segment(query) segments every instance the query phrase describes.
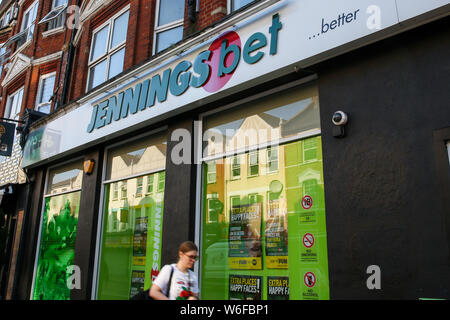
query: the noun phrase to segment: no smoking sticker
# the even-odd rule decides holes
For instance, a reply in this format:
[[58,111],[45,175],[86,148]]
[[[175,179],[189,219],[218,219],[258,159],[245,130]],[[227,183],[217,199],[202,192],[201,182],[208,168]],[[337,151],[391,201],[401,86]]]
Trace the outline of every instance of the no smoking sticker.
[[306,210],[310,209],[311,208],[313,204],[313,200],[311,196],[307,195],[306,195],[302,198],[301,203],[302,207]]
[[307,272],[304,276],[304,282],[307,287],[311,288],[315,286],[316,282],[316,278],[315,274],[311,272]]
[[303,245],[307,248],[311,248],[314,244],[315,240],[313,235],[310,233],[306,233],[303,237]]

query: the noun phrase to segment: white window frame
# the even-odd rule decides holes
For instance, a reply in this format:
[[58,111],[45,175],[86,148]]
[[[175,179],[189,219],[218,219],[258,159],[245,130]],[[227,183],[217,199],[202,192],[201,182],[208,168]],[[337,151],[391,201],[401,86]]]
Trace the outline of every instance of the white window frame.
[[[123,14],[130,10],[130,5],[128,5],[113,16],[100,26],[93,30],[92,35],[91,43],[89,52],[88,73],[86,87],[86,92],[96,87],[89,88],[89,83],[91,75],[91,70],[106,59],[106,70],[103,83],[107,81],[109,74],[110,60],[113,55],[125,47],[126,43],[126,39],[112,48],[110,48],[112,37],[114,22],[114,20]],[[97,33],[108,25],[109,25],[108,36],[106,46],[106,51],[102,55],[98,57],[94,60],[91,60],[92,51],[95,38],[95,34]],[[129,24],[129,17],[128,22]],[[127,29],[128,31],[128,24]]]
[[35,110],[38,111],[40,110],[38,109],[46,105],[50,104],[50,110],[49,114],[51,111],[52,101],[42,102],[41,103],[39,102],[42,98],[42,87],[45,79],[53,77],[55,77],[55,80],[53,90],[53,94],[56,84],[56,72],[50,72],[52,73],[45,74],[40,77],[39,81],[38,92],[36,102]]
[[[212,161],[207,163],[207,184],[215,184],[217,180],[217,166],[216,161]],[[213,170],[210,170],[211,169]]]
[[[278,172],[279,168],[279,150],[278,146],[271,146],[266,149],[267,163],[267,173],[274,173]],[[270,163],[275,161],[276,160],[271,160],[269,156],[269,151],[273,151],[271,150],[276,149],[276,151],[277,157],[276,155],[277,169],[275,170],[271,170],[270,167]]]
[[[233,155],[235,156],[231,157],[230,170],[231,168],[230,175],[230,179],[232,180],[236,180],[240,179],[242,171],[241,164],[241,160],[240,155]],[[234,175],[234,170],[237,170],[238,168],[239,166],[239,175]],[[234,163],[235,158],[236,159],[238,160],[237,163]],[[237,167],[235,169],[234,165],[235,166]]]
[[[303,162],[304,163],[308,163],[317,161],[317,155],[318,141],[316,140],[312,140],[306,139],[302,141]],[[307,160],[306,157],[306,152],[310,150],[316,150],[316,154],[315,158]],[[306,146],[306,142],[312,142],[310,141],[315,141],[315,143],[314,147]],[[315,138],[310,138],[313,139],[317,139]]]
[[[5,113],[4,117],[9,119],[18,120],[20,116],[20,113],[22,108],[24,92],[24,87],[21,87],[13,93],[7,96],[7,104],[5,109]],[[12,102],[15,96],[21,92],[19,91],[22,91],[22,95],[20,105],[18,104],[16,105],[15,110],[12,110]],[[13,111],[15,111],[15,114],[13,114]]]
[[[40,22],[39,20],[39,24],[48,23],[47,31],[58,29],[63,29],[65,22],[65,14],[68,3],[68,0],[66,0],[66,3],[62,5],[56,7],[55,4],[55,0],[52,0],[52,6],[50,11],[44,17]],[[53,16],[52,16],[53,12],[57,12],[57,14]],[[49,16],[53,17],[49,18]],[[60,21],[56,20],[60,19]]]
[[233,4],[233,0],[227,0],[227,8],[228,14],[230,14],[235,11],[239,10],[241,7],[237,9],[233,10],[232,6]]
[[[160,4],[161,0],[157,0],[155,15],[154,35],[153,36],[153,54],[157,54],[156,50],[157,46],[157,35],[164,32],[184,25],[184,15],[182,19],[170,22],[170,23],[160,26],[158,26],[159,22]],[[166,50],[165,49],[158,51],[160,52],[164,50]]]
[[[37,18],[37,14],[39,7],[39,0],[36,0],[25,10],[22,16],[22,20],[21,31],[26,31],[27,36],[26,37],[25,43],[32,40],[30,37],[31,34],[31,37],[34,35],[34,30],[36,26],[35,21],[36,23]],[[31,10],[36,10],[36,15],[32,21],[27,21],[27,25],[29,22],[29,26],[25,27],[25,17]]]
[[[248,177],[252,177],[259,176],[259,151],[257,150],[253,150],[255,151],[250,151],[247,155],[248,159],[247,164],[248,162],[248,170],[247,175]],[[251,168],[255,166],[258,167],[257,173],[255,174],[251,174]],[[252,164],[251,158],[252,160],[252,156],[256,156],[256,163],[255,163]]]

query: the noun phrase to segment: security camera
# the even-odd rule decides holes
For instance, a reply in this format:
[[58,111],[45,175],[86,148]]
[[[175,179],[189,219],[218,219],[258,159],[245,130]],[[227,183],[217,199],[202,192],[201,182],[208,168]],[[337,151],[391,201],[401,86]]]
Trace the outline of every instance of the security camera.
[[348,117],[346,113],[342,111],[336,111],[333,115],[332,120],[333,124],[337,126],[343,126],[347,123],[348,119]]

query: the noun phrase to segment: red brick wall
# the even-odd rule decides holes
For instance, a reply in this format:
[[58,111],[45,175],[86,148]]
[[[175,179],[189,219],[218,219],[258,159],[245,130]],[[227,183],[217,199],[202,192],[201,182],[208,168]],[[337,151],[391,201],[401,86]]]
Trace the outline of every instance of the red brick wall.
[[[198,17],[197,26],[198,30],[201,30],[221,19],[226,16],[227,4],[227,0],[210,0],[208,1],[204,0],[200,0],[200,9]],[[215,10],[220,8],[224,8],[218,13],[212,14]]]

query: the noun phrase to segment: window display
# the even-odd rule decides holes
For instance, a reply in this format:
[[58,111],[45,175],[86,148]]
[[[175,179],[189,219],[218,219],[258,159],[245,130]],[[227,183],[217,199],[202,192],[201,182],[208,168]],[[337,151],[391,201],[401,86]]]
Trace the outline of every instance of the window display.
[[[317,89],[313,84],[286,91],[204,118],[205,135],[208,139],[204,147],[203,164],[203,216],[201,268],[202,299],[247,299],[251,300],[294,299],[329,299],[328,270],[321,140]],[[210,177],[214,171],[214,180]]]
[[46,194],[44,198],[44,207],[39,249],[35,275],[34,287],[32,299],[37,300],[70,300],[70,290],[67,284],[67,280],[71,275],[71,267],[74,261],[75,245],[79,212],[82,179],[83,175],[82,164],[77,162],[50,171],[47,185]]
[[106,174],[106,180],[104,186],[105,199],[104,204],[103,227],[97,293],[97,298],[101,300],[127,300],[142,290],[149,288],[152,280],[156,277],[160,269],[160,263],[162,224],[164,205],[164,196],[166,144],[164,133],[150,138],[142,139],[108,151]]

